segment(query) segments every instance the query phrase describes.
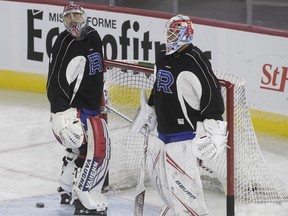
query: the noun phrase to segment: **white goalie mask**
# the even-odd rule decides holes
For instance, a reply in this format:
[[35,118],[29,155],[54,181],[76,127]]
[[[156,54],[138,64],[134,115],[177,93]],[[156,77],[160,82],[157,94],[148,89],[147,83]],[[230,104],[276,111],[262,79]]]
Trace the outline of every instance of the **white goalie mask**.
[[193,24],[189,17],[180,14],[173,17],[166,23],[165,28],[165,32],[166,52],[166,56],[175,52],[181,47],[186,44],[191,43],[193,38],[193,32],[194,32],[193,28]]
[[86,15],[83,9],[83,8],[76,4],[72,1],[73,2],[69,2],[69,5],[65,6],[62,14],[63,20],[64,25],[66,29],[70,34],[78,39],[82,37],[84,34],[87,26],[87,22]]

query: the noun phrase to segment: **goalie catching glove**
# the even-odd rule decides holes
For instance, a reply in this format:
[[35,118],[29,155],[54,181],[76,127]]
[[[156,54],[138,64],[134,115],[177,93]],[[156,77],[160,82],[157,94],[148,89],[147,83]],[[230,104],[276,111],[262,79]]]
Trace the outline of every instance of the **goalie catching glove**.
[[227,142],[227,135],[228,137],[227,128],[227,122],[225,121],[216,120],[212,119],[206,119],[202,122],[197,122],[196,136],[195,137],[192,141],[192,151],[195,157],[196,157],[202,160],[212,160],[218,157],[225,149]]
[[155,127],[157,123],[155,109],[147,104],[147,97],[146,93],[142,90],[141,92],[140,99],[140,110],[135,118],[134,122],[132,124],[130,132],[132,133],[136,133],[140,132],[144,125],[147,125],[149,129],[149,131],[152,131]]
[[52,129],[55,136],[58,141],[64,146],[68,148],[79,148],[82,144],[84,140],[84,133],[82,125],[80,118],[77,117],[77,111],[75,108],[71,108],[67,110],[62,112],[52,113],[51,116]]

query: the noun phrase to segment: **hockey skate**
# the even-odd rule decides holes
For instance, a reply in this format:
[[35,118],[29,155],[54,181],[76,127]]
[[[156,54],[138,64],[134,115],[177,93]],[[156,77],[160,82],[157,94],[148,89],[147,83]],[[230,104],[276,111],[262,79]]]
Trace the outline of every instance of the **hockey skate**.
[[57,190],[59,193],[61,197],[60,205],[61,204],[71,204],[70,202],[72,197],[71,194],[71,193],[65,191],[60,187],[58,187]]
[[106,210],[100,211],[95,210],[97,209],[92,209],[92,210],[85,208],[81,202],[77,199],[74,202],[75,209],[74,214],[74,215],[81,216],[107,216],[107,207]]

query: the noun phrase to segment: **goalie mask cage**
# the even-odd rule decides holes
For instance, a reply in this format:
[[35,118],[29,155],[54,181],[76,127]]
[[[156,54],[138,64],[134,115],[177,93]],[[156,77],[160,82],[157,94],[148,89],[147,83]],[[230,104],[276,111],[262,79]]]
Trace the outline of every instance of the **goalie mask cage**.
[[[199,164],[203,186],[206,189],[221,192],[226,194],[226,212],[227,216],[238,215],[287,215],[288,192],[285,186],[269,169],[259,147],[251,119],[245,95],[245,84],[244,80],[236,75],[214,71],[220,81],[222,93],[226,108],[224,117],[228,124],[228,149],[214,161],[201,161]],[[154,84],[154,78],[153,69],[142,62],[132,61],[129,63],[116,61],[106,60],[105,63],[106,70],[104,92],[106,101],[111,142],[111,156],[109,172],[109,185],[111,190],[118,190],[128,188],[135,187],[139,178],[141,163],[143,156],[143,148],[144,136],[140,134],[138,135],[132,135],[129,133],[131,122],[135,117],[140,106],[140,91],[144,89],[148,96]],[[153,133],[149,140],[149,144],[153,142]],[[149,184],[149,178],[146,174],[146,185]],[[284,210],[287,214],[282,214]]]

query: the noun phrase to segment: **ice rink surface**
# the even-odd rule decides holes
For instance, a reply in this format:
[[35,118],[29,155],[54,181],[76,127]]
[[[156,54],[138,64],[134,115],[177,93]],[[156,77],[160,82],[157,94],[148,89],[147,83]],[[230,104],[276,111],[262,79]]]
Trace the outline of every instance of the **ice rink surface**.
[[[49,104],[45,94],[40,94],[36,93],[0,90],[0,136],[1,140],[0,149],[0,215],[3,216],[58,216],[66,216],[73,215],[74,208],[71,206],[61,206],[59,203],[59,197],[56,191],[58,178],[61,171],[62,159],[64,151],[64,147],[57,143],[51,131],[51,127],[49,121]],[[265,134],[257,133],[258,141],[263,154],[269,165],[272,173],[276,175],[288,186],[288,137],[278,137]],[[108,215],[113,216],[126,216],[133,215],[135,189],[121,191],[108,191],[107,195],[109,207],[108,211]],[[205,194],[211,215],[216,216],[225,216],[225,198],[222,194],[206,191]],[[156,192],[151,188],[147,188],[144,215],[151,216],[157,215],[163,204]],[[36,207],[36,202],[44,202],[45,208],[39,208]],[[282,214],[288,216],[288,212]]]

